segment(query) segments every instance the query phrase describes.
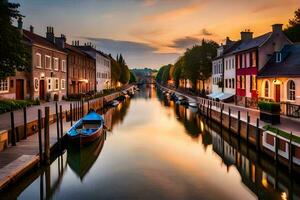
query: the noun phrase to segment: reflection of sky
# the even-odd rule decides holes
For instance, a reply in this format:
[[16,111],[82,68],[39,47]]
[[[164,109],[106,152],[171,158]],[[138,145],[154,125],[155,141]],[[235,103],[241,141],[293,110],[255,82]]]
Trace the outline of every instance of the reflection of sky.
[[123,53],[130,67],[158,67],[161,65],[174,62],[178,56],[184,49],[200,42],[202,38],[213,39],[220,42],[227,36],[235,39],[239,39],[239,34],[241,30],[250,29],[257,35],[271,30],[270,24],[281,23],[286,24],[289,18],[293,18],[293,13],[299,6],[299,0],[257,0],[249,1],[243,0],[239,1],[233,0],[224,1],[218,0],[139,0],[68,0],[11,0],[21,4],[21,12],[26,16],[24,25],[27,29],[31,23],[34,27],[36,32],[45,35],[46,25],[52,25],[56,34],[65,33],[70,43],[72,39],[78,39],[87,41],[91,41],[104,51],[111,53],[116,56],[117,53]]
[[109,134],[99,157],[81,183],[80,180],[69,167],[64,175],[62,183],[55,196],[56,199],[82,199],[83,196],[87,199],[101,197],[105,198],[132,199],[140,198],[147,199],[194,199],[198,198],[207,199],[246,199],[254,199],[254,196],[242,185],[238,171],[234,168],[228,172],[220,157],[214,153],[210,144],[206,152],[202,146],[201,136],[196,140],[190,137],[183,126],[175,117],[175,112],[172,111],[173,108],[163,107],[157,99],[153,97],[150,101],[140,98],[136,98],[131,101],[129,109],[122,123],[114,127],[113,134]]

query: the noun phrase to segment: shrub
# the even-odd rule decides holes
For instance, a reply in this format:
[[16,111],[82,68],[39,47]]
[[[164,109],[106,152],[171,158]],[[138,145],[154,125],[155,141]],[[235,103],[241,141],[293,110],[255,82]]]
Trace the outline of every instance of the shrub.
[[59,95],[58,94],[54,94],[54,101],[58,101],[59,99]]
[[49,93],[46,93],[46,101],[49,102],[51,101],[51,93],[47,92]]
[[37,103],[36,101],[28,100],[1,100],[0,103],[0,113],[3,113],[11,111],[20,109],[24,107],[35,105],[38,105],[35,103]]
[[280,112],[281,108],[280,110],[280,105],[279,103],[271,102],[263,101],[259,101],[258,104],[259,109],[263,111],[274,113],[276,113]]

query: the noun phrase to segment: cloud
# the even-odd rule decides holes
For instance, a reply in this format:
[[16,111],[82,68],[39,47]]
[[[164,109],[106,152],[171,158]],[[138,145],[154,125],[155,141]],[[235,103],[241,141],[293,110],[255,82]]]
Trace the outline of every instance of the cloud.
[[150,67],[157,68],[167,63],[172,63],[176,60],[179,55],[178,53],[162,53],[158,52],[158,48],[154,47],[147,43],[137,42],[133,41],[119,40],[105,38],[83,37],[79,37],[85,40],[90,41],[96,45],[97,49],[111,54],[115,57],[116,55],[121,53],[124,57],[129,67]]
[[210,36],[215,35],[213,33],[208,31],[208,30],[204,28],[200,31],[200,35],[205,36]]
[[188,37],[179,38],[174,40],[173,42],[174,43],[168,46],[170,47],[180,49],[185,49],[191,47],[196,44],[201,42],[201,40],[200,39],[195,37],[187,36]]

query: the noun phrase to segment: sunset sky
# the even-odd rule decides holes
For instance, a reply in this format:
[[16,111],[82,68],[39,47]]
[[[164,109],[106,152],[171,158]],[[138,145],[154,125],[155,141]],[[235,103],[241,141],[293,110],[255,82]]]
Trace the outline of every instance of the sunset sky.
[[275,23],[282,23],[286,25],[289,19],[293,17],[295,11],[299,6],[299,0],[229,0],[225,1],[221,0],[83,0],[12,0],[21,4],[20,10],[26,17],[24,20],[24,28],[28,29],[30,24],[34,26],[35,32],[44,36],[46,30],[46,26],[53,26],[56,35],[65,34],[69,43],[73,40],[90,41],[98,48],[106,53],[110,53],[115,56],[118,52],[123,54],[130,68],[141,68],[145,67],[158,68],[162,65],[170,63],[174,63],[179,55],[187,48],[200,42],[202,38],[215,40],[220,44],[226,36],[236,40],[239,39],[241,30],[249,29],[254,32],[254,37],[271,30],[271,25]]

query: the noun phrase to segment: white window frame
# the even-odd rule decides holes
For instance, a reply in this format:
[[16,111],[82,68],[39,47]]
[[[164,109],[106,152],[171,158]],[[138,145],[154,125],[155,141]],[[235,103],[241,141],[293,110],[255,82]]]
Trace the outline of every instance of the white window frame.
[[[9,78],[7,77],[8,78],[0,79],[0,93],[5,93],[9,92],[9,86],[10,88],[9,82]],[[7,89],[5,91],[4,88],[4,83],[2,82],[6,81],[7,82],[6,85]]]
[[66,72],[67,70],[66,64],[66,60],[62,60],[62,64],[61,62],[62,66],[61,64],[61,70],[62,72]]
[[[270,98],[270,86],[271,88],[270,81],[269,80],[265,80],[263,87],[264,87],[263,94],[264,97],[266,98]],[[266,94],[266,83],[268,83],[268,97]]]
[[[290,79],[287,83],[287,99],[292,102],[296,100],[296,86],[295,81],[291,80]],[[294,89],[291,89],[290,86],[292,82],[293,82],[293,83],[295,87]],[[290,96],[291,92],[295,93],[294,94],[294,99],[291,99],[291,94]]]
[[[53,69],[56,71],[60,70],[59,69],[59,58],[55,57],[53,57],[53,62],[54,60],[53,66],[54,64]],[[57,66],[54,65],[57,64]],[[56,63],[56,61],[57,61],[57,62]]]
[[[54,91],[58,91],[60,87],[59,78],[53,78],[53,89]],[[56,87],[56,84],[58,84],[58,87]]]
[[[48,78],[46,79],[47,81],[47,91],[49,92],[53,90],[53,84],[52,86],[53,83],[52,78]],[[50,79],[50,83],[49,81]],[[50,85],[50,89],[49,87]]]
[[61,89],[64,90],[65,89],[65,85],[66,83],[65,79],[61,79]]
[[276,55],[276,63],[280,63],[282,60],[282,56],[281,52],[277,52]]
[[[34,88],[34,91],[37,91],[35,92],[39,91],[39,79],[38,78],[34,78],[33,84]],[[36,79],[38,81],[37,84],[38,82],[37,87],[36,89],[35,85]]]
[[[51,71],[52,67],[52,61],[51,56],[47,55],[45,55],[45,69],[50,69]],[[51,67],[47,68],[47,58],[51,59],[50,60],[50,66]]]
[[42,68],[41,64],[42,66],[42,58],[41,60],[42,57],[40,53],[37,53],[34,55],[39,56],[39,66],[37,62],[36,64],[36,68]]

